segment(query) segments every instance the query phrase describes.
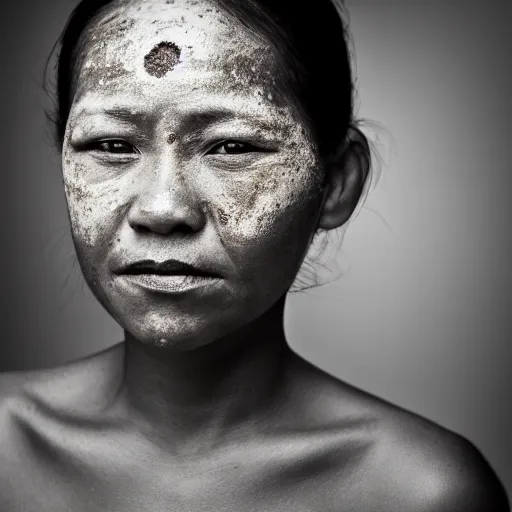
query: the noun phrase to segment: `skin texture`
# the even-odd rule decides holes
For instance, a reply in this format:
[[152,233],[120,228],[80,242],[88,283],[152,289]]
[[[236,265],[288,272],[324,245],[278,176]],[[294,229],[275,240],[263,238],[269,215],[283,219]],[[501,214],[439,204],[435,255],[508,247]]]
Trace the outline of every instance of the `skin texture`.
[[[300,115],[265,75],[260,79],[258,66],[279,80],[279,71],[272,55],[260,42],[253,41],[222,13],[206,12],[204,5],[163,4],[155,24],[154,2],[142,2],[119,7],[114,16],[108,11],[96,24],[113,35],[106,45],[89,35],[89,51],[78,74],[78,87],[71,110],[63,148],[63,173],[74,239],[83,271],[96,296],[125,329],[144,343],[181,345],[187,339],[186,350],[213,341],[255,319],[280,298],[293,282],[320,215],[322,169],[314,145],[300,121]],[[185,305],[163,298],[147,297],[126,289],[111,273],[123,263],[146,259],[161,261],[171,258],[208,268],[222,275],[221,285],[206,296],[190,299]],[[140,152],[111,154],[89,147],[96,141],[109,138],[123,139]],[[255,150],[236,155],[225,154],[225,148],[215,148],[224,140],[237,140],[253,146]],[[166,142],[171,130],[176,135],[171,150]],[[106,110],[117,112],[122,121],[97,110]],[[122,73],[108,71],[122,68]]]
[[[338,159],[328,165],[322,163],[301,112],[292,101],[278,64],[281,57],[210,3],[183,0],[118,2],[100,14],[83,37],[84,51],[77,65],[74,96],[62,152],[62,166],[74,242],[83,272],[96,297],[125,330],[125,341],[103,352],[59,368],[0,375],[0,510],[8,512],[173,511],[415,512],[424,511],[508,511],[507,500],[497,478],[477,450],[463,438],[329,376],[294,354],[286,343],[283,328],[285,297],[317,228],[330,229],[344,225],[360,201],[368,171],[364,140],[353,131]],[[127,283],[115,273],[123,264],[141,260],[163,261],[172,258],[202,267],[220,276],[211,287],[179,294],[155,293]]]

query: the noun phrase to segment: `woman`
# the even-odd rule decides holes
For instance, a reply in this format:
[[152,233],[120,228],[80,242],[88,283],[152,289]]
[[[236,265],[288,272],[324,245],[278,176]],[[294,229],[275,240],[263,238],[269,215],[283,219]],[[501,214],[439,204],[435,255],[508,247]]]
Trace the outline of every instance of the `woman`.
[[290,351],[283,332],[283,311],[286,295],[317,232],[344,227],[363,200],[371,179],[368,143],[354,125],[352,106],[353,89],[346,35],[339,8],[327,0],[316,1],[314,9],[292,1],[85,0],[76,8],[62,36],[57,79],[57,133],[62,153],[62,167],[74,243],[83,272],[96,298],[125,330],[124,342],[86,359],[51,370],[2,375],[0,510],[5,511],[308,511],[509,511],[506,494],[490,466],[468,440],[329,376]]

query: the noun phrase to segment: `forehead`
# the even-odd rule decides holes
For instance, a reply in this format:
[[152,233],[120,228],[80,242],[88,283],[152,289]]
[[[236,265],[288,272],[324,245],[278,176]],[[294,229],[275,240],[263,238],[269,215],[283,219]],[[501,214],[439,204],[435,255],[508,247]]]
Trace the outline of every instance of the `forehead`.
[[93,41],[95,36],[102,46],[120,44],[127,47],[130,41],[138,46],[143,42],[147,44],[155,43],[161,39],[170,37],[197,60],[206,60],[218,54],[240,46],[247,50],[259,48],[265,49],[264,42],[248,31],[232,16],[217,7],[212,0],[174,0],[170,2],[166,0],[119,0],[112,3],[96,17],[90,28]]
[[97,16],[83,34],[81,45],[84,49],[78,62],[75,77],[78,88],[89,88],[127,81],[132,85],[153,86],[168,81],[184,80],[193,81],[195,76],[218,75],[218,82],[234,89],[253,86],[261,88],[270,88],[275,85],[279,74],[278,57],[269,44],[245,28],[242,24],[207,0],[198,1],[186,0],[127,0],[115,2]]

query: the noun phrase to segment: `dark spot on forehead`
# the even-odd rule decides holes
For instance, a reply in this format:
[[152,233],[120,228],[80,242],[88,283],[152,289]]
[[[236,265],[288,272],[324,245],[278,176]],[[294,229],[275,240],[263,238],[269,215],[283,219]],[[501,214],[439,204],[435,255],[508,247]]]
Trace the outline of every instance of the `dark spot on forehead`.
[[170,145],[171,144],[175,142],[177,137],[176,133],[172,132],[168,134],[167,141]]
[[161,42],[152,49],[144,58],[144,65],[147,73],[158,78],[162,77],[174,68],[180,61],[181,50],[178,46],[171,42]]

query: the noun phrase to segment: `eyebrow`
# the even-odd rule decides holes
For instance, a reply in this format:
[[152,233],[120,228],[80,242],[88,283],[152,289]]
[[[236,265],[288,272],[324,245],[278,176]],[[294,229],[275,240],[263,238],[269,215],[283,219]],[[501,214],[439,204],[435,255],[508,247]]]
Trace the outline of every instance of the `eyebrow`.
[[131,122],[146,121],[148,117],[147,113],[131,108],[122,107],[100,108],[95,108],[85,107],[76,114],[76,118],[86,117],[103,116],[125,122]]
[[[181,111],[180,116],[179,127],[188,131],[194,131],[227,121],[240,120],[250,123],[256,127],[266,131],[275,131],[277,127],[275,122],[270,121],[267,116],[260,116],[245,112],[240,109],[236,110],[226,107],[222,107],[217,104],[215,105],[203,105],[199,107],[194,106]],[[146,112],[142,109],[135,107],[128,107],[119,105],[106,108],[90,107],[85,107],[77,112],[76,118],[78,119],[83,116],[104,116],[121,122],[139,125],[147,123],[153,119],[155,114]]]

